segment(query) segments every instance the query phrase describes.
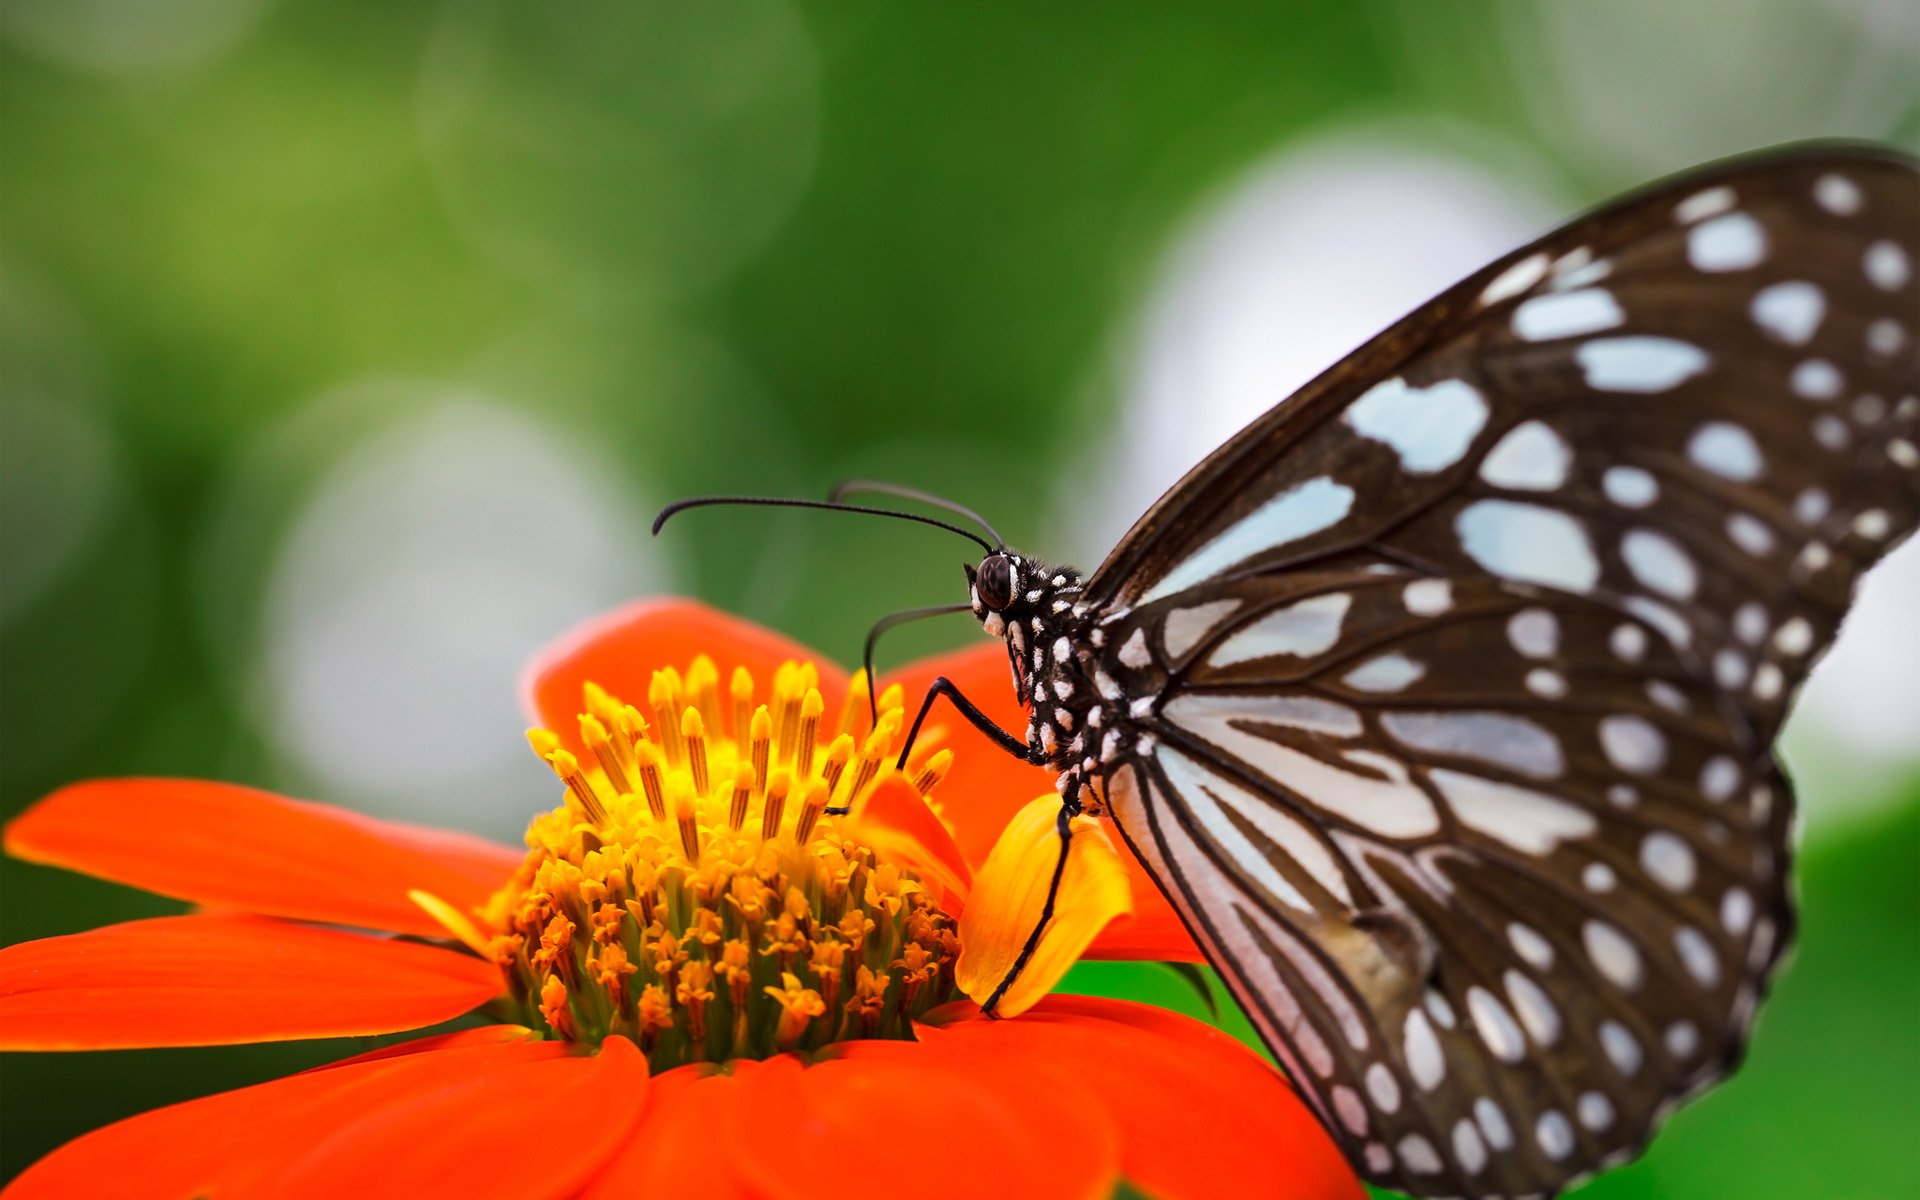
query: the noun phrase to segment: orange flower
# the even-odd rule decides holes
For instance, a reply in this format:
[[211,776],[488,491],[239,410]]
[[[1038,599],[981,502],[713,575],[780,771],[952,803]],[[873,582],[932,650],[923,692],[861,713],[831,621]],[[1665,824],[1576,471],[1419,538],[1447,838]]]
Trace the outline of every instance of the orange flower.
[[674,1186],[716,1197],[841,1195],[853,1171],[863,1187],[932,1195],[1107,1196],[1122,1178],[1157,1196],[1359,1197],[1362,1190],[1330,1141],[1272,1068],[1222,1032],[1130,1002],[1045,995],[1081,952],[1191,958],[1191,944],[1089,817],[1074,822],[1057,913],[996,1011],[1019,1020],[986,1019],[974,1003],[1001,984],[1034,924],[1060,852],[1049,778],[1002,756],[966,727],[932,730],[904,773],[891,769],[912,689],[944,672],[1010,723],[998,647],[922,665],[881,690],[874,724],[864,688],[795,644],[688,602],[640,604],[595,624],[535,664],[529,692],[543,726],[528,737],[565,786],[562,805],[532,822],[526,852],[222,784],[161,780],[94,781],[56,792],[6,828],[7,851],[194,902],[204,910],[0,949],[0,1050],[124,1048],[388,1034],[482,1012],[496,1023],[415,1040],[288,1078],[147,1113],[84,1136],[43,1159],[6,1189],[7,1196],[630,1196]]

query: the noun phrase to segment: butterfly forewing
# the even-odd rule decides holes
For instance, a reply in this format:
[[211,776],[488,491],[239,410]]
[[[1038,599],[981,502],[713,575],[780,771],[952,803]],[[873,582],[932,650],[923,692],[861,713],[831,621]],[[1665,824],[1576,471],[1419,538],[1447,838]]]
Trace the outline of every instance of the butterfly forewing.
[[1201,939],[1321,1117],[1373,1180],[1427,1195],[1549,1194],[1579,1175],[1636,1152],[1667,1108],[1730,1069],[1791,926],[1786,874],[1791,797],[1769,750],[1795,686],[1835,632],[1859,572],[1913,528],[1920,505],[1920,178],[1911,162],[1879,151],[1794,152],[1705,171],[1606,208],[1470,279],[1386,333],[1222,448],[1153,508],[1087,585],[1111,692],[1137,698],[1099,773],[1115,820]]

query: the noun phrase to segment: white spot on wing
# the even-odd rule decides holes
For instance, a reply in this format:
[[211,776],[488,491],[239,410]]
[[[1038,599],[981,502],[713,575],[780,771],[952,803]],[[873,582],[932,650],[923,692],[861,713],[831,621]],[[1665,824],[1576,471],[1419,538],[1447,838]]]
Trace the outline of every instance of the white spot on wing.
[[1725,272],[1753,268],[1763,260],[1767,247],[1765,232],[1754,218],[1744,213],[1730,213],[1696,225],[1688,234],[1688,259],[1696,269],[1706,272]]
[[1519,490],[1546,491],[1559,488],[1567,481],[1573,451],[1561,436],[1543,421],[1531,420],[1514,427],[1493,448],[1482,461],[1480,473],[1482,479],[1497,487]]
[[1509,619],[1506,629],[1508,640],[1517,652],[1528,658],[1541,659],[1552,657],[1558,652],[1560,634],[1558,622],[1550,610],[1536,607],[1519,611]]
[[1617,986],[1630,991],[1637,988],[1641,981],[1643,969],[1639,953],[1631,940],[1617,928],[1610,924],[1596,919],[1587,921],[1582,930],[1583,942],[1590,958],[1603,975]]
[[1557,1110],[1549,1110],[1541,1115],[1536,1124],[1536,1139],[1543,1153],[1555,1161],[1563,1160],[1572,1153],[1575,1145],[1574,1133],[1566,1116]]
[[1884,239],[1871,244],[1864,254],[1863,265],[1866,276],[1875,287],[1888,291],[1894,291],[1904,287],[1910,277],[1911,269],[1907,253],[1893,241]]
[[1676,223],[1687,224],[1730,211],[1737,199],[1732,188],[1722,185],[1706,189],[1684,199],[1675,206],[1673,214]]
[[1543,584],[1575,592],[1589,592],[1599,578],[1600,565],[1585,527],[1575,517],[1556,509],[1505,500],[1479,500],[1462,510],[1456,518],[1456,530],[1466,553],[1486,569],[1510,579]]
[[1309,598],[1274,611],[1239,629],[1214,649],[1207,659],[1212,666],[1225,666],[1280,655],[1303,657],[1323,653],[1336,644],[1352,600],[1350,593],[1337,592]]
[[1738,481],[1752,481],[1760,475],[1763,463],[1759,447],[1752,435],[1742,426],[1727,421],[1713,421],[1702,425],[1691,438],[1687,447],[1688,456],[1697,465],[1716,474]]
[[1118,653],[1119,662],[1132,669],[1143,669],[1152,663],[1151,655],[1146,645],[1144,630],[1137,627],[1131,635],[1121,646]]
[[1825,295],[1817,285],[1806,281],[1788,281],[1771,285],[1756,293],[1748,309],[1754,322],[1775,339],[1790,345],[1805,345],[1817,330],[1825,314]]
[[1182,657],[1224,620],[1241,606],[1241,599],[1231,598],[1173,610],[1165,619],[1162,634],[1163,645],[1169,657],[1176,660]]
[[1642,840],[1640,851],[1641,864],[1651,878],[1670,891],[1681,892],[1691,888],[1697,876],[1696,860],[1692,850],[1684,840],[1669,832],[1655,831]]
[[1850,216],[1859,213],[1862,202],[1862,191],[1852,180],[1837,174],[1830,173],[1821,176],[1815,183],[1814,196],[1817,203],[1828,212],[1838,216]]
[[1341,769],[1322,758],[1279,743],[1242,727],[1251,722],[1284,723],[1285,716],[1273,716],[1275,697],[1206,696],[1204,705],[1186,703],[1199,696],[1181,696],[1166,706],[1167,718],[1275,780],[1283,780],[1290,791],[1332,814],[1385,837],[1403,838],[1427,835],[1439,829],[1439,817],[1428,795],[1408,778],[1404,768],[1385,756],[1369,755],[1357,761],[1371,772],[1365,775]]
[[1683,599],[1690,598],[1698,587],[1698,573],[1690,555],[1674,539],[1663,533],[1649,529],[1633,529],[1623,537],[1621,545],[1622,557],[1633,574],[1644,586],[1672,597]]
[[1602,478],[1602,485],[1607,497],[1617,504],[1631,508],[1644,508],[1658,498],[1659,490],[1657,482],[1651,474],[1642,468],[1630,466],[1615,466],[1607,469]]
[[1385,1113],[1391,1114],[1397,1110],[1402,1099],[1399,1084],[1392,1070],[1383,1063],[1376,1062],[1367,1069],[1365,1080],[1368,1094],[1376,1108]]
[[1410,614],[1422,616],[1438,615],[1449,610],[1452,605],[1451,583],[1448,579],[1431,578],[1418,580],[1408,583],[1402,594],[1403,603]]
[[1617,768],[1631,774],[1648,774],[1658,770],[1664,765],[1666,754],[1666,741],[1657,727],[1642,717],[1631,715],[1609,715],[1599,722],[1599,734],[1602,748],[1608,759]]
[[1391,652],[1370,659],[1344,675],[1344,682],[1350,687],[1366,692],[1387,693],[1402,691],[1424,675],[1425,669],[1421,664],[1401,653]]
[[1493,279],[1482,292],[1480,298],[1482,305],[1491,305],[1526,291],[1543,278],[1548,266],[1548,257],[1545,252],[1537,252],[1516,262]]
[[1381,725],[1391,737],[1404,745],[1429,754],[1478,760],[1537,778],[1556,778],[1565,772],[1565,761],[1559,741],[1545,728],[1525,718],[1497,712],[1463,711],[1425,712],[1391,710],[1380,715]]
[[1809,400],[1825,401],[1835,399],[1843,389],[1844,380],[1837,367],[1830,361],[1818,358],[1804,360],[1796,365],[1790,376],[1790,386],[1796,395]]
[[1460,380],[1444,380],[1423,389],[1410,388],[1403,379],[1396,377],[1377,384],[1348,406],[1341,420],[1363,437],[1388,445],[1398,455],[1403,469],[1412,474],[1433,474],[1459,462],[1483,426],[1490,412],[1485,398],[1472,386]]
[[1513,330],[1521,338],[1531,342],[1586,335],[1618,327],[1625,322],[1625,314],[1612,294],[1605,289],[1588,288],[1579,290],[1551,293],[1528,299],[1515,309],[1512,319]]
[[1217,535],[1180,564],[1141,598],[1142,604],[1172,594],[1250,559],[1334,526],[1346,517],[1354,502],[1354,490],[1323,476],[1300,484],[1271,499]]
[[1496,1057],[1508,1063],[1519,1063],[1526,1055],[1526,1046],[1520,1028],[1507,1008],[1489,991],[1476,985],[1468,989],[1466,999],[1468,1012],[1482,1040]]
[[1705,351],[1690,343],[1671,338],[1645,335],[1590,339],[1577,345],[1575,355],[1589,386],[1600,390],[1624,393],[1648,394],[1668,391],[1708,368],[1709,358]]
[[1629,1077],[1636,1073],[1642,1064],[1643,1054],[1638,1041],[1624,1025],[1610,1019],[1601,1022],[1598,1031],[1603,1051],[1618,1072]]
[[1435,769],[1429,774],[1461,823],[1523,852],[1543,856],[1552,852],[1562,841],[1589,836],[1599,827],[1593,814],[1573,803],[1533,790],[1446,769]]
[[1408,1014],[1404,1027],[1403,1051],[1409,1072],[1416,1084],[1424,1090],[1431,1091],[1445,1079],[1445,1063],[1437,1037],[1423,1010],[1416,1008]]

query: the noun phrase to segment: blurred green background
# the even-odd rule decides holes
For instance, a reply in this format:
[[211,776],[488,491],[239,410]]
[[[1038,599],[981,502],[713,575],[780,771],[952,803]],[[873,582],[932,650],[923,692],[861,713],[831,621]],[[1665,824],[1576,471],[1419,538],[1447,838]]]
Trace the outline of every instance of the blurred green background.
[[[511,838],[554,789],[520,742],[514,676],[524,656],[572,622],[641,592],[693,593],[851,658],[874,614],[956,597],[958,545],[904,527],[764,512],[696,514],[655,543],[645,525],[658,503],[691,492],[812,493],[850,474],[906,480],[977,504],[1019,545],[1092,564],[1133,515],[1223,435],[1449,280],[1616,190],[1705,159],[1799,137],[1841,134],[1920,144],[1920,5],[1853,0],[1103,5],[1098,11],[799,0],[564,5],[276,0],[0,0],[0,815],[78,777],[157,772],[231,779]],[[1920,1194],[1920,713],[1914,691],[1920,563],[1912,548],[1883,567],[1796,717],[1786,748],[1807,800],[1804,940],[1739,1078],[1675,1119],[1645,1160],[1590,1185],[1589,1196],[1881,1197]],[[356,1047],[327,1045],[0,1058],[0,1180],[68,1137],[122,1115],[340,1056]],[[127,890],[10,862],[0,866],[0,933],[8,943],[178,908]],[[1069,985],[1198,1008],[1186,986],[1156,967],[1080,967]],[[889,651],[901,657],[979,635],[965,624],[903,632]]]

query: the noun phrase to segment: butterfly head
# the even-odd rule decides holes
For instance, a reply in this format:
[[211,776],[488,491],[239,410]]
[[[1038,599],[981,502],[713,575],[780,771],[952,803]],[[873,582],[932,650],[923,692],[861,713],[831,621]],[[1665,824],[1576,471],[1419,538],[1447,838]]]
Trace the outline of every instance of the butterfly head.
[[1006,550],[996,550],[987,554],[978,565],[966,568],[972,610],[989,634],[1003,636],[1007,612],[1017,604],[1022,586],[1022,559]]

